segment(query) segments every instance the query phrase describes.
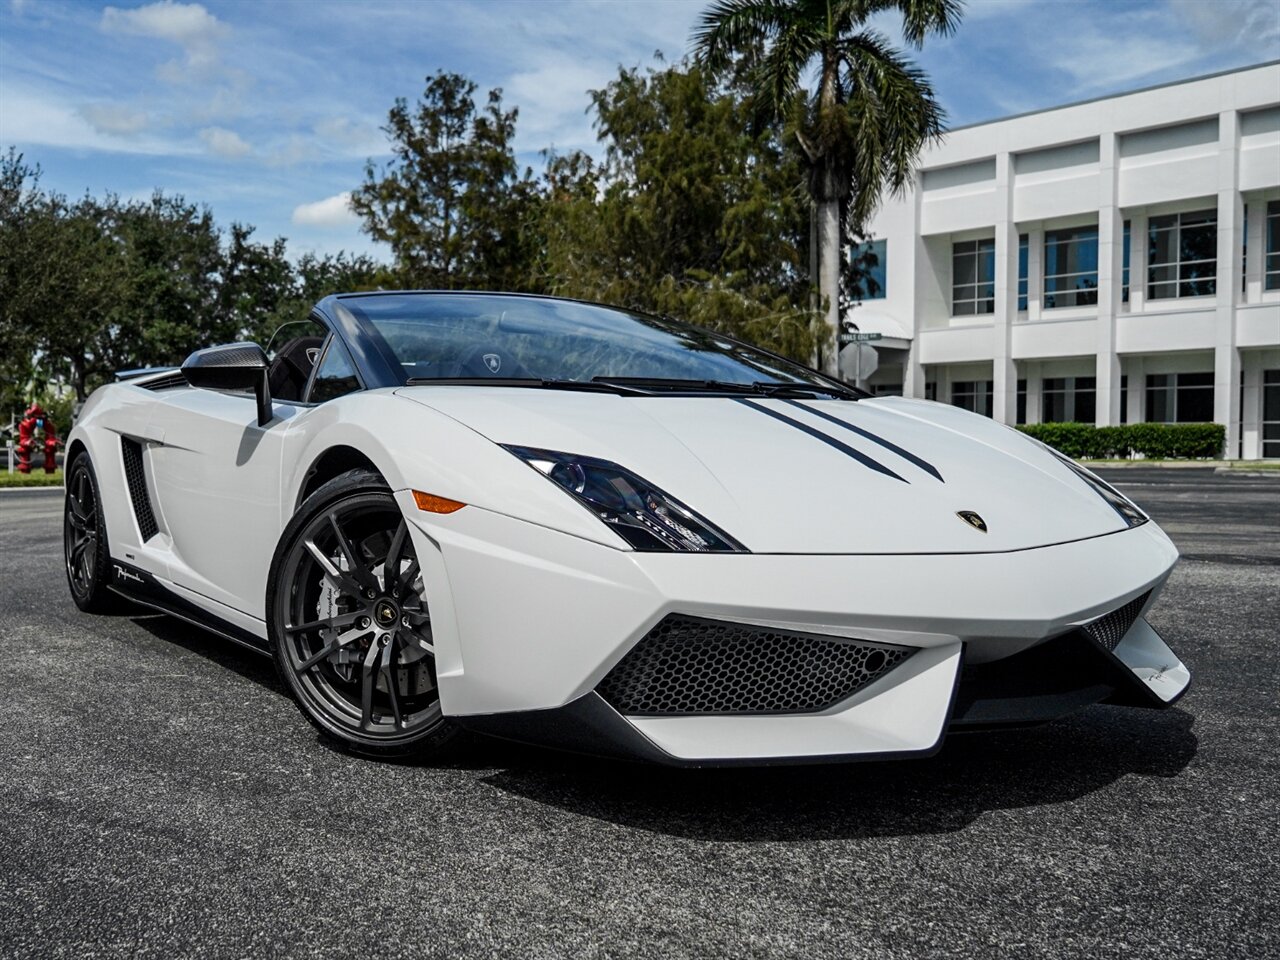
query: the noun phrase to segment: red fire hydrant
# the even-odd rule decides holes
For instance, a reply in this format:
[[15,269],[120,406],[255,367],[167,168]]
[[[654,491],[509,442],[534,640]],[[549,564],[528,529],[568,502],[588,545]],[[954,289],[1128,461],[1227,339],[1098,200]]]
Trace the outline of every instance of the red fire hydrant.
[[32,455],[36,448],[35,432],[39,430],[43,433],[44,471],[50,475],[56,470],[56,450],[59,443],[54,424],[46,415],[38,403],[33,403],[25,412],[19,424],[19,438],[16,448],[18,456],[18,472],[29,475],[32,466],[31,461]]

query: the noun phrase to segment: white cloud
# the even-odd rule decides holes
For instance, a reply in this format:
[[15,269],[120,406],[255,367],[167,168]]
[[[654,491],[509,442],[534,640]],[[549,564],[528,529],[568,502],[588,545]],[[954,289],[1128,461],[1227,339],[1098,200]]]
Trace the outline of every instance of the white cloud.
[[350,206],[351,192],[344,192],[319,201],[299,205],[293,210],[291,221],[294,225],[316,227],[328,229],[345,229],[359,224],[359,219]]
[[604,87],[617,73],[617,67],[606,62],[588,63],[566,63],[555,57],[553,61],[510,77],[504,90],[504,102],[520,107],[518,127],[522,141],[554,145],[560,150],[592,147],[596,140],[586,108],[589,103],[587,91]]
[[148,127],[148,118],[146,114],[121,104],[100,102],[83,104],[77,112],[99,133],[118,136],[133,136]]
[[79,108],[46,91],[36,90],[13,83],[1,83],[0,88],[0,143],[27,146],[48,146],[80,150],[94,150],[134,154],[179,156],[192,153],[192,147],[143,134],[125,137],[106,133],[96,128],[85,116],[83,107]]
[[372,123],[341,116],[324,118],[314,124],[313,131],[329,149],[338,148],[338,152],[359,156],[367,156],[387,153],[389,148],[384,134]]
[[30,0],[11,0],[11,9],[14,14],[21,16],[26,10],[30,8]]
[[171,83],[210,73],[218,65],[218,42],[229,34],[229,28],[201,5],[177,3],[172,0],[162,0],[152,4],[125,10],[110,6],[103,10],[101,25],[103,31],[159,39],[181,46],[185,55],[185,62],[171,61],[158,68],[159,77]]
[[249,154],[253,149],[234,131],[219,127],[207,127],[199,130],[199,135],[209,151],[219,156],[227,158],[237,158]]

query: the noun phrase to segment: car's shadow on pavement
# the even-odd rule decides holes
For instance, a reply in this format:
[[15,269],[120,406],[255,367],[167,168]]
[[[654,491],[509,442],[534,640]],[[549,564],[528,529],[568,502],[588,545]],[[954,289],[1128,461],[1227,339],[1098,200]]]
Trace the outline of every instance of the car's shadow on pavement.
[[497,789],[572,812],[629,827],[696,839],[729,841],[808,840],[943,833],[962,829],[987,811],[1063,803],[1104,788],[1127,776],[1173,777],[1185,768],[1198,751],[1191,714],[1177,708],[1159,713],[1114,707],[1094,707],[1070,718],[1034,729],[953,736],[936,756],[926,759],[809,766],[683,770],[598,761],[516,747],[492,746],[492,762],[504,768],[482,779]]
[[[1053,723],[1028,729],[953,735],[937,755],[925,759],[768,767],[680,769],[595,759],[480,737],[469,738],[457,759],[442,766],[475,772],[481,782],[506,793],[599,820],[670,835],[709,840],[805,840],[943,833],[962,829],[987,811],[1056,804],[1081,798],[1127,776],[1174,777],[1186,767],[1198,751],[1192,715],[1179,708],[1158,712],[1100,705]],[[170,616],[131,612],[128,619],[159,640],[182,647],[281,696],[288,696],[271,660]],[[436,765],[411,762],[429,779]],[[342,753],[341,748],[317,737],[320,746]]]
[[225,638],[169,615],[142,609],[132,609],[122,614],[136,626],[161,641],[183,648],[282,696],[288,696],[288,692],[280,681],[272,659],[241,646]]

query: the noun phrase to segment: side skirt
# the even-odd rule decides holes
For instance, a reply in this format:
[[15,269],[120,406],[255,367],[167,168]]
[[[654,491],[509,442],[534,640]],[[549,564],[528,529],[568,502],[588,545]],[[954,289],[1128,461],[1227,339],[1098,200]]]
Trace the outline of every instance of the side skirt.
[[111,571],[110,589],[131,601],[159,612],[167,614],[222,637],[261,655],[270,656],[267,641],[199,607],[165,587],[151,573],[110,557]]

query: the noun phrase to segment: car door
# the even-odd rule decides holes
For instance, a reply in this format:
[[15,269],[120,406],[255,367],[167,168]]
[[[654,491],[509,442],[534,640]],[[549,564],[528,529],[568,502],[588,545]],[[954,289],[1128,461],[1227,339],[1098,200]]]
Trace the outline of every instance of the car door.
[[273,420],[259,427],[253,396],[203,389],[176,390],[155,407],[149,429],[164,439],[151,449],[156,497],[172,540],[168,579],[178,586],[261,620],[264,614],[264,588],[274,547],[284,523],[280,495],[282,440],[296,407],[275,403]]

